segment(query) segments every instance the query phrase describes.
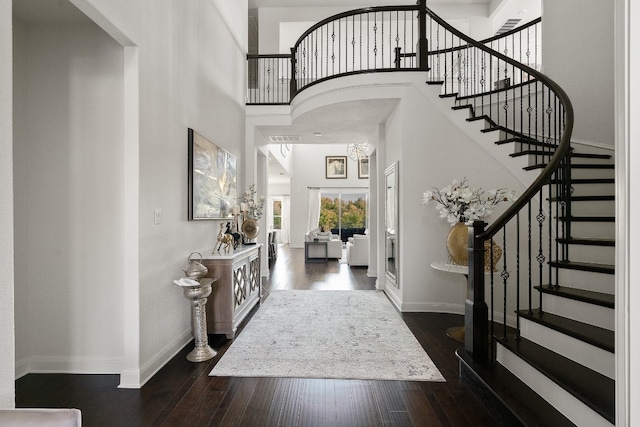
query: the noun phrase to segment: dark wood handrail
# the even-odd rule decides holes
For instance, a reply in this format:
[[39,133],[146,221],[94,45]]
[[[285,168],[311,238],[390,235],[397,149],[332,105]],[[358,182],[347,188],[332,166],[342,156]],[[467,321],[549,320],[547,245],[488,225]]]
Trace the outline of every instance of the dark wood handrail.
[[272,58],[291,58],[291,54],[247,54],[247,59],[253,59]]
[[481,242],[490,239],[510,221],[540,190],[548,181],[551,176],[560,166],[562,159],[566,156],[570,149],[571,136],[574,122],[574,114],[571,102],[565,91],[552,79],[538,71],[486,46],[481,42],[474,40],[456,29],[443,20],[429,9],[429,14],[432,19],[461,39],[467,42],[467,44],[483,51],[522,70],[531,75],[551,89],[560,100],[565,110],[565,116],[564,131],[555,153],[537,178],[513,204],[481,234],[477,236]]
[[492,42],[515,34],[523,30],[538,24],[542,22],[542,18],[540,17],[530,21],[530,22],[514,28],[513,29],[498,35],[493,36],[489,38],[478,41],[484,44]]
[[[498,35],[479,41],[479,43],[486,44],[500,40],[506,38],[532,26],[536,25],[541,22],[541,17],[522,26],[520,26],[502,34]],[[434,50],[429,51],[429,55],[436,55],[440,54],[449,53],[469,48],[469,44],[463,44],[465,45],[456,46],[444,49]]]
[[328,23],[347,17],[367,13],[377,12],[414,11],[419,12],[419,5],[411,6],[413,5],[405,6],[400,5],[398,6],[381,6],[361,8],[340,13],[329,17],[315,24],[302,34],[296,42],[291,50],[295,51],[299,45],[309,34]]

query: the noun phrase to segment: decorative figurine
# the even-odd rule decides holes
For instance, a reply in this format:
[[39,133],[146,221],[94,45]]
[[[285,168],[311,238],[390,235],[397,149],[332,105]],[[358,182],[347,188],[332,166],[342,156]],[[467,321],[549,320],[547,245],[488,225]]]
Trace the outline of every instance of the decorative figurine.
[[234,251],[238,246],[242,238],[241,234],[237,232],[234,232],[233,229],[231,222],[227,222],[225,234],[231,235],[233,238],[233,245]]
[[221,223],[219,232],[217,236],[217,240],[219,243],[217,247],[217,252],[220,253],[220,249],[224,244],[224,250],[227,255],[231,247],[234,239],[232,235],[223,232],[224,224],[225,223]]

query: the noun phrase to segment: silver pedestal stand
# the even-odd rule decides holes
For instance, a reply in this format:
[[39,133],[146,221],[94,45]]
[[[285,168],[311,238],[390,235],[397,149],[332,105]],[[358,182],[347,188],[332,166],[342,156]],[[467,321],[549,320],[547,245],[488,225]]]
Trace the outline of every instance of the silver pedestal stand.
[[192,331],[195,341],[195,348],[185,357],[192,362],[199,362],[208,360],[214,357],[217,353],[208,344],[206,313],[205,305],[208,297],[212,291],[211,284],[219,279],[217,278],[204,278],[196,285],[176,285],[182,288],[184,292],[184,296],[191,302],[191,309]]

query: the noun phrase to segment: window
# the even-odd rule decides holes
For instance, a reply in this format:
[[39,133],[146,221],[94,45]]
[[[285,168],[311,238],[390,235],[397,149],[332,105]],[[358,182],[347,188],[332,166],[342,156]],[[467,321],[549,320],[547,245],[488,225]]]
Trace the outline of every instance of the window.
[[273,229],[276,230],[281,230],[282,228],[282,201],[280,200],[274,200],[273,203]]
[[323,193],[321,197],[321,203],[319,225],[320,229],[331,230],[336,234],[342,234],[342,229],[366,229],[368,222],[367,213],[368,197],[368,193],[346,193]]

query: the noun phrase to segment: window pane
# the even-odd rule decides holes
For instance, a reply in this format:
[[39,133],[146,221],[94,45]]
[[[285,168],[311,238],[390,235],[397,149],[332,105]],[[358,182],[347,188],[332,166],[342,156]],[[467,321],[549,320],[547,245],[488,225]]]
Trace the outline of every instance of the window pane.
[[319,222],[319,228],[327,231],[339,226],[339,194],[324,194],[321,198],[321,208]]
[[366,228],[366,215],[367,209],[366,194],[342,194],[341,213],[341,220],[342,228]]
[[280,200],[274,200],[273,203],[273,229],[277,230],[281,230],[282,228],[282,201]]

